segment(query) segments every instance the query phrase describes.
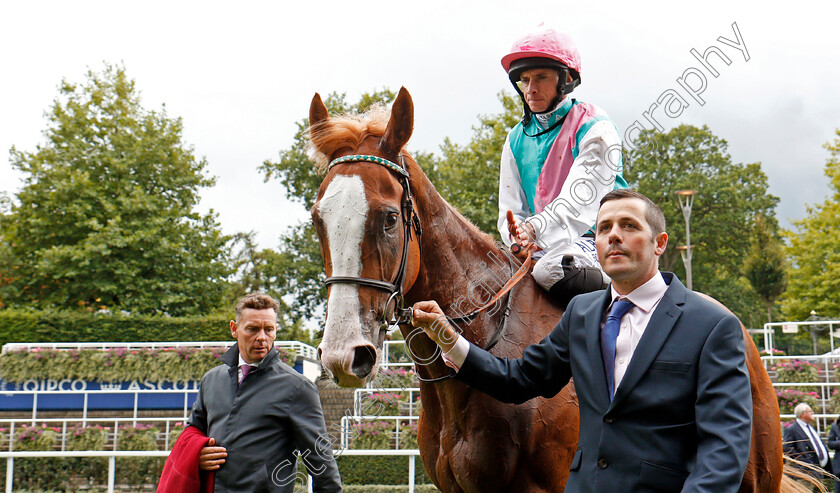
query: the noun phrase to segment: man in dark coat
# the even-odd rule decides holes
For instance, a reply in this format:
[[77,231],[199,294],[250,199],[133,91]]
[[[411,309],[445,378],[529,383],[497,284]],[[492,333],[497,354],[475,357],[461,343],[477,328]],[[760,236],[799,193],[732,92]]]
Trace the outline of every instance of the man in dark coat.
[[457,369],[456,378],[502,401],[520,403],[537,396],[554,397],[573,376],[580,410],[579,444],[573,460],[565,492],[676,492],[735,493],[740,487],[750,450],[752,405],[741,324],[732,313],[684,287],[673,274],[658,272],[658,258],[665,250],[668,238],[662,211],[645,196],[627,189],[611,191],[602,199],[596,225],[596,247],[600,263],[611,279],[611,288],[574,297],[558,325],[546,339],[524,350],[523,357],[513,360],[496,357],[461,338],[447,322],[436,302],[420,302],[414,305],[414,324],[421,327],[444,351],[449,364]]
[[211,439],[201,451],[199,465],[202,470],[215,470],[215,493],[249,492],[292,493],[297,479],[294,451],[298,451],[313,479],[314,492],[342,492],[340,477],[332,452],[332,444],[326,429],[317,389],[313,383],[280,360],[273,346],[277,327],[277,302],[268,296],[254,292],[239,301],[236,308],[236,320],[230,322],[231,332],[237,343],[221,357],[223,365],[213,368],[204,375],[188,424],[196,427]]
[[[797,419],[785,429],[783,440],[783,451],[788,456],[813,467],[801,469],[818,480],[823,478],[823,470],[831,472],[831,466],[827,448],[812,425],[813,421],[813,411],[807,403],[800,403],[793,409]],[[807,487],[812,487],[811,483],[802,483]],[[819,491],[817,487],[813,487],[813,491]]]

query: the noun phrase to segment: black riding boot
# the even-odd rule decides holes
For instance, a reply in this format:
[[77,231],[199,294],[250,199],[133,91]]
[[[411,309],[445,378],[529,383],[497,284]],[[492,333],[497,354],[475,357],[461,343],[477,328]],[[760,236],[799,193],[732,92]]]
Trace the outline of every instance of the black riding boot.
[[575,265],[573,256],[565,256],[561,263],[564,275],[562,279],[553,285],[549,290],[549,294],[555,299],[560,302],[561,306],[565,310],[570,300],[577,295],[606,288],[610,285],[604,281],[603,275],[600,269],[596,267],[579,267]]

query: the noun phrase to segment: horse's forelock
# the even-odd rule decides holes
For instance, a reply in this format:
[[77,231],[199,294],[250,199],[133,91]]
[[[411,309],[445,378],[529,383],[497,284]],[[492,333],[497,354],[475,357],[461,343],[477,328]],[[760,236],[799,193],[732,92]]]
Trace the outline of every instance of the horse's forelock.
[[376,104],[360,115],[345,114],[333,117],[309,127],[310,145],[319,172],[325,173],[331,158],[339,149],[349,147],[355,149],[369,136],[381,137],[384,133],[390,118],[390,110],[383,104]]

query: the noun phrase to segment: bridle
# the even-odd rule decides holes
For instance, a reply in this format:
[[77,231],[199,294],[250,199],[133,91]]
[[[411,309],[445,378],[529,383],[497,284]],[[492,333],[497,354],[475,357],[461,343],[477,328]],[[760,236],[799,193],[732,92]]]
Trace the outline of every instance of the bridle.
[[[383,311],[383,328],[411,324],[413,309],[404,306],[403,283],[405,279],[411,235],[414,229],[422,254],[422,246],[420,239],[422,232],[419,218],[414,209],[410,188],[410,176],[405,165],[404,157],[401,153],[399,165],[387,159],[371,155],[350,155],[337,158],[330,162],[328,170],[339,164],[366,162],[378,164],[397,174],[403,190],[401,205],[401,214],[404,232],[403,251],[396,277],[392,282],[352,276],[335,276],[327,278],[325,282],[326,286],[333,284],[355,284],[383,290],[390,294]],[[466,315],[447,319],[451,325],[471,322],[477,315],[495,304],[528,274],[531,264],[531,256],[529,252],[526,259],[516,272],[503,287],[490,301]],[[510,310],[511,296],[508,295],[504,312],[495,331],[486,345],[485,350],[491,349],[502,337]],[[450,379],[451,375],[434,378],[424,378],[415,370],[419,381],[433,383]],[[393,300],[395,308],[389,320],[388,309]]]
[[[330,162],[328,169],[339,164],[366,162],[378,164],[397,174],[403,190],[401,202],[401,214],[404,233],[403,238],[403,249],[399,267],[395,278],[392,282],[352,276],[335,276],[327,278],[325,282],[326,286],[339,283],[360,285],[387,291],[390,295],[383,311],[383,324],[386,328],[411,323],[412,309],[404,307],[404,299],[403,286],[407,267],[409,248],[413,229],[422,253],[422,246],[420,242],[422,231],[419,218],[414,209],[409,180],[410,176],[406,167],[403,154],[399,155],[400,165],[379,156],[357,154],[340,157]],[[395,308],[389,320],[388,308],[393,300]]]

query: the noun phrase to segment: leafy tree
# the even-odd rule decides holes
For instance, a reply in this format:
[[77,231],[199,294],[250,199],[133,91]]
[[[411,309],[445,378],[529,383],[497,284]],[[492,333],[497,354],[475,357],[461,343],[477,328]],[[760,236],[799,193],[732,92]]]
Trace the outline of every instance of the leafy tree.
[[135,85],[122,66],[107,65],[101,74],[88,70],[86,82],[77,85],[63,79],[58,95],[47,115],[46,142],[31,152],[10,149],[12,166],[24,174],[24,185],[9,213],[1,218],[0,233],[10,246],[8,255],[1,257],[0,272],[12,279],[0,287],[0,295],[5,303],[46,307],[108,307],[146,314],[167,313],[171,315],[200,314],[218,306],[228,272],[224,248],[227,238],[222,235],[213,213],[201,215],[194,211],[201,188],[211,186],[215,181],[205,175],[206,159],[196,159],[191,148],[182,141],[182,121],[167,116],[164,108],[157,112],[143,109]]
[[825,167],[825,173],[829,180],[829,185],[832,191],[830,195],[823,203],[808,207],[808,217],[794,223],[798,234],[788,234],[790,245],[787,251],[792,261],[789,286],[783,301],[783,311],[789,319],[804,320],[813,309],[822,317],[837,318],[840,314],[840,298],[837,294],[840,290],[840,218],[840,129],[836,129],[835,140],[824,145],[830,154]]
[[441,147],[442,157],[427,156],[425,161],[430,164],[428,174],[443,197],[485,232],[498,236],[496,223],[498,215],[499,166],[501,153],[508,131],[517,123],[521,116],[521,102],[519,98],[503,91],[498,96],[504,110],[500,113],[491,115],[479,115],[479,124],[473,127],[473,135],[470,142],[465,146],[457,145],[447,137]]
[[750,243],[750,249],[744,265],[744,272],[754,292],[759,296],[766,306],[768,323],[772,322],[772,309],[775,302],[784,291],[787,285],[786,266],[786,259],[782,244],[777,237],[771,233],[763,216],[757,215],[755,221],[755,225]]
[[685,224],[675,193],[679,189],[697,190],[691,214],[691,239],[694,246],[692,268],[694,289],[715,297],[736,313],[747,326],[760,325],[764,308],[758,296],[750,289],[749,282],[741,275],[743,263],[750,246],[750,234],[756,216],[763,215],[768,228],[773,232],[778,227],[773,213],[779,199],[769,194],[767,179],[759,163],[743,164],[731,162],[726,141],[712,134],[706,125],[701,128],[688,125],[681,125],[666,133],[648,131],[639,138],[643,141],[654,141],[658,144],[652,151],[639,148],[628,152],[625,176],[630,185],[659,204],[665,214],[670,246],[660,259],[660,269],[676,272],[683,279],[685,272],[677,246],[685,243]]

